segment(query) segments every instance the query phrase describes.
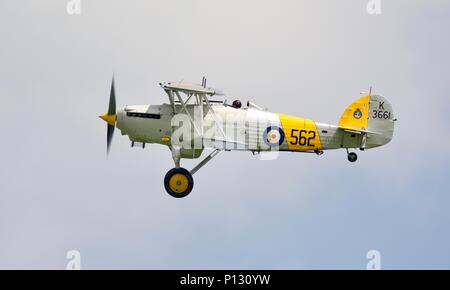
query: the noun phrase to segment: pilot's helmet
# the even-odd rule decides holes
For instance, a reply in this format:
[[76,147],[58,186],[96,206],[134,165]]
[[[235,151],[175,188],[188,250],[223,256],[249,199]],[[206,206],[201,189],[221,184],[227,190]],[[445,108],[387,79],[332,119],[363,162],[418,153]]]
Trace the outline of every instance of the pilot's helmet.
[[232,107],[237,108],[241,108],[242,106],[241,101],[239,100],[234,100],[232,104]]

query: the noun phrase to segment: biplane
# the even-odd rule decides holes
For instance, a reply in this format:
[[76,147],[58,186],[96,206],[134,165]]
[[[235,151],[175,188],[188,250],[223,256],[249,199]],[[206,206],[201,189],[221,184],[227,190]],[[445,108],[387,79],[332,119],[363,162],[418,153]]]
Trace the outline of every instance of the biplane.
[[[186,197],[192,190],[194,185],[193,175],[220,152],[238,150],[251,152],[255,154],[263,152],[280,152],[284,151],[323,154],[324,150],[345,149],[348,161],[356,163],[358,156],[354,151],[374,148],[387,144],[393,137],[395,117],[390,103],[381,95],[366,93],[347,107],[337,125],[324,124],[312,120],[268,111],[249,101],[244,108],[240,100],[235,100],[229,104],[221,91],[206,86],[206,78],[202,79],[202,84],[192,84],[184,81],[178,82],[165,82],[159,84],[168,96],[168,103],[157,105],[128,105],[120,110],[116,110],[116,99],[114,77],[111,86],[108,111],[100,116],[107,124],[107,152],[109,153],[114,131],[116,127],[131,140],[131,147],[140,147],[145,148],[146,144],[160,144],[169,147],[175,166],[166,173],[164,180],[164,187],[171,196],[178,198]],[[212,151],[190,171],[180,166],[181,159],[195,159],[200,157],[205,150]]]

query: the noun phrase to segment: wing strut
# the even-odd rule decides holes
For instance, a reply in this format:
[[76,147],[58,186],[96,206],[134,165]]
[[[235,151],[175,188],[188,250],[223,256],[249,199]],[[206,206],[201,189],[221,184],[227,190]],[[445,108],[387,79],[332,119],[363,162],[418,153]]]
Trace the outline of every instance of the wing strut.
[[192,169],[190,171],[191,174],[193,175],[202,167],[211,160],[221,151],[220,149],[216,149],[204,159],[197,165]]

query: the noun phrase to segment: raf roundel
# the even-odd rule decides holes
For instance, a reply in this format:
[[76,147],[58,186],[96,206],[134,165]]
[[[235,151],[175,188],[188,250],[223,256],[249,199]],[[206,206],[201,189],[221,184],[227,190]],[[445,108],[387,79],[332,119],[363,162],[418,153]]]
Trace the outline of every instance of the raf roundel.
[[263,138],[265,143],[270,146],[279,146],[284,142],[285,136],[283,131],[280,127],[274,126],[270,126],[264,131]]
[[362,117],[362,113],[360,109],[358,107],[357,111],[356,109],[353,115],[355,119],[360,119]]

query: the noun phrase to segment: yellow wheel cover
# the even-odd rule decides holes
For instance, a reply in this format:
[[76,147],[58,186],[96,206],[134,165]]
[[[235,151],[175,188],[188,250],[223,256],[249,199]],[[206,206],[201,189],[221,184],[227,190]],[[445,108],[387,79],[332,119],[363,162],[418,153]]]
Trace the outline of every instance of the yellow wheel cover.
[[169,182],[169,188],[174,192],[179,193],[183,193],[187,190],[189,186],[189,182],[188,178],[184,175],[180,173],[177,173],[170,177]]

